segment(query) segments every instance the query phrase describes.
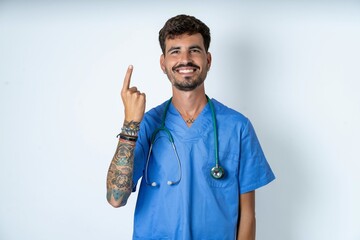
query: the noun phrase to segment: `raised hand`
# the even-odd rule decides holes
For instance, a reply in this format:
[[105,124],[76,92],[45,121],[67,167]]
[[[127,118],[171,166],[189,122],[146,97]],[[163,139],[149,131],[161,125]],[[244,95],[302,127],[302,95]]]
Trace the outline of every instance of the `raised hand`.
[[125,110],[125,121],[130,122],[130,121],[139,122],[141,121],[144,115],[145,109],[146,100],[146,96],[145,94],[138,91],[137,87],[130,87],[130,83],[133,70],[133,66],[131,65],[130,65],[127,70],[124,80],[123,85],[121,92],[121,96]]

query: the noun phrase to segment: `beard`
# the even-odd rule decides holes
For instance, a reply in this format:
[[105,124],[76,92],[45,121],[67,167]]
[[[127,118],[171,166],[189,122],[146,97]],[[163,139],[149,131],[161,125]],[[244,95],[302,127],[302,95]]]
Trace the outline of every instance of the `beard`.
[[170,72],[167,68],[166,73],[168,78],[174,87],[181,91],[191,91],[195,89],[203,83],[205,79],[207,74],[202,74],[190,77],[184,77],[184,79],[178,79],[181,77],[177,77],[176,74],[177,74],[176,69],[180,67],[184,67],[189,66],[194,67],[199,70],[200,68],[197,66],[190,63],[186,65],[181,65],[174,67],[173,67]]
[[174,77],[172,81],[170,78],[170,82],[171,81],[173,86],[179,90],[184,91],[191,91],[195,89],[203,83],[205,79],[199,76],[194,80],[191,79],[191,77],[185,77],[185,81],[180,81],[175,78]]

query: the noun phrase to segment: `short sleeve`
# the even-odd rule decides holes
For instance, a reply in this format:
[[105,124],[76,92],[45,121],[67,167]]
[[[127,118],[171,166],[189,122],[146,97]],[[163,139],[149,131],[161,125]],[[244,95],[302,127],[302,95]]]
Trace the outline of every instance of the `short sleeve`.
[[252,191],[265,185],[269,183],[275,179],[274,174],[269,165],[265,157],[254,129],[250,121],[248,119],[241,134],[240,159],[239,174],[239,178],[240,194]]

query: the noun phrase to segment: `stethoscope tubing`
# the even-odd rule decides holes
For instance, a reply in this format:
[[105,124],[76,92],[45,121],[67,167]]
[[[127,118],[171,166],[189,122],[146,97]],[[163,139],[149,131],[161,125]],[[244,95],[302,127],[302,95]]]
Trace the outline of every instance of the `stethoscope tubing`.
[[[155,182],[150,182],[148,174],[149,164],[153,146],[157,140],[156,138],[157,134],[161,131],[165,131],[171,144],[177,160],[178,164],[178,177],[176,181],[172,181],[168,180],[167,183],[170,186],[178,184],[181,180],[182,176],[182,170],[181,163],[174,141],[173,137],[169,129],[165,125],[166,116],[172,99],[171,97],[166,104],[162,118],[161,126],[154,131],[151,137],[149,150],[145,166],[144,175],[146,184],[153,187],[159,186],[159,184]],[[219,164],[218,138],[217,129],[217,125],[216,121],[215,110],[212,102],[206,94],[206,97],[210,107],[212,118],[214,137],[215,164],[215,166],[211,169],[210,173],[213,178],[218,179],[223,177],[225,172],[223,168]]]

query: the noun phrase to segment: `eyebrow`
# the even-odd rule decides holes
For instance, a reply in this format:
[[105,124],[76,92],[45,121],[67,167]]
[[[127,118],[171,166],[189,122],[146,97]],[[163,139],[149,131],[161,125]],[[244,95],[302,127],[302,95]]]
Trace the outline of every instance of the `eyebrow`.
[[178,50],[181,48],[179,47],[172,47],[166,52],[168,53],[174,50]]
[[201,46],[197,45],[192,45],[194,46],[190,46],[189,49],[198,49],[203,50],[203,48]]

